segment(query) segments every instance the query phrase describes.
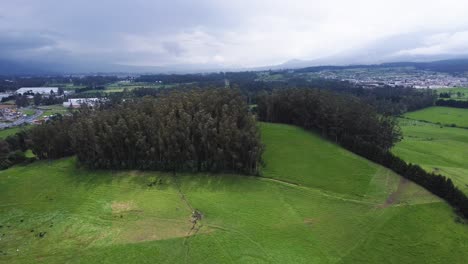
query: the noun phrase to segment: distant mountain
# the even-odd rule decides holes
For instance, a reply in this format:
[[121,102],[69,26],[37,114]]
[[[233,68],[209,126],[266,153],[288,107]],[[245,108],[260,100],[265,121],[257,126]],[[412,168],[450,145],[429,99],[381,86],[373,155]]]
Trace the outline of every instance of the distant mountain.
[[[377,68],[400,67],[413,67],[417,69],[424,70],[434,71],[439,72],[444,72],[454,74],[459,74],[468,73],[468,59],[462,58],[464,59],[456,59],[444,60],[425,62],[392,62],[377,64],[362,64],[340,65],[320,65],[314,66],[315,62],[311,61],[304,61],[296,60],[285,63],[281,65],[275,66],[276,69],[297,69],[298,71],[309,72],[315,72],[323,70],[338,70],[358,68]],[[305,67],[303,66],[309,64],[309,67]]]
[[162,67],[158,66],[138,66],[114,64],[92,63],[94,64],[76,63],[70,62],[61,64],[32,62],[0,60],[0,76],[5,75],[32,75],[80,73],[84,74],[95,73],[137,73],[141,74],[174,73],[201,73],[227,71],[252,71],[271,70],[294,69],[305,72],[311,72],[330,69],[334,70],[369,67],[412,67],[423,70],[428,70],[455,74],[468,73],[468,58],[457,58],[453,59],[430,61],[406,61],[388,62],[377,64],[368,64],[364,63],[350,64],[339,64],[325,63],[328,59],[318,60],[302,60],[294,59],[279,65],[251,68],[228,68],[218,65],[207,64],[175,65],[166,66]]
[[17,62],[10,61],[4,60],[0,60],[0,76],[3,75],[23,75],[25,74],[38,75],[50,73],[50,71],[49,70],[45,70],[45,68],[40,66],[35,63]]

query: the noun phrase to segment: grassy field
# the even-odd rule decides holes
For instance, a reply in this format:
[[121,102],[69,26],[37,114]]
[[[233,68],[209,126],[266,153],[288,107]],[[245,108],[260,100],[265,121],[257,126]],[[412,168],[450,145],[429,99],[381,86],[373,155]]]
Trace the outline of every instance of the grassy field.
[[449,99],[460,100],[468,100],[468,88],[466,87],[460,87],[456,88],[443,88],[437,89],[437,92],[438,94],[443,93],[449,93],[451,94],[451,98]]
[[[394,153],[407,161],[421,165],[426,170],[432,172],[441,174],[451,178],[456,185],[468,195],[468,129],[459,128],[445,127],[435,124],[405,119],[400,119],[400,125],[405,138],[395,146],[393,150]],[[443,122],[449,119],[455,121],[455,119],[447,118],[446,113],[452,111],[441,107],[428,109],[432,116],[423,110],[425,117],[435,122]],[[416,112],[417,116],[410,112],[407,116],[415,116],[422,119],[421,114]],[[468,110],[465,117],[468,120]],[[466,110],[464,109],[452,109],[454,110]],[[456,118],[461,122],[462,118]],[[435,119],[438,117],[443,119]],[[436,112],[438,109],[440,113]],[[454,112],[461,113],[459,111]]]
[[69,112],[69,109],[68,109],[62,105],[60,104],[56,105],[52,105],[44,106],[37,107],[40,109],[44,111],[43,116],[48,116],[56,114],[65,114]]
[[22,113],[28,115],[26,116],[31,116],[35,114],[35,110],[33,109],[20,109],[20,110]]
[[[468,226],[456,223],[451,209],[448,205],[413,183],[404,180],[393,173],[298,128],[285,125],[261,124],[262,134],[266,148],[263,178],[232,175],[176,175],[154,172],[124,171],[89,171],[79,167],[73,158],[50,162],[45,161],[0,172],[0,262],[5,263],[428,263],[463,263],[467,258]],[[189,220],[195,208],[204,215],[195,225]]]
[[18,127],[11,127],[13,128],[9,128],[1,130],[0,131],[0,139],[3,139],[11,135],[13,135],[20,131],[22,129]]
[[14,127],[1,130],[0,131],[0,139],[3,139],[11,135],[13,135],[20,131],[22,130],[20,129],[26,129],[30,126],[23,126],[21,127]]
[[435,106],[412,112],[406,113],[404,116],[411,119],[418,120],[422,120],[427,121],[433,123],[438,123],[449,126],[453,124],[460,127],[464,127],[468,128],[468,109],[455,108],[447,107],[441,107]]
[[147,88],[160,89],[172,87],[174,85],[169,85],[150,83],[139,83],[141,82],[123,83],[117,82],[107,85],[106,84],[105,90],[93,90],[87,91],[82,93],[85,94],[90,94],[109,93],[122,92],[125,90],[130,91],[134,89],[141,88]]

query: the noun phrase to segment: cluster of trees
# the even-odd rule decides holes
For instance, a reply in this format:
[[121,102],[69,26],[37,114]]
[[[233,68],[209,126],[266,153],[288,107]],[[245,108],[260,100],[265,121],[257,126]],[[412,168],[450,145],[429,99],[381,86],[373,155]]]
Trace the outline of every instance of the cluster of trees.
[[33,158],[27,158],[24,153],[28,149],[30,145],[30,141],[26,131],[21,131],[13,135],[9,136],[5,139],[0,141],[0,169],[5,169],[17,164],[33,160]]
[[342,95],[324,91],[308,89],[288,89],[262,95],[258,100],[258,110],[259,118],[265,121],[287,123],[297,125],[312,130],[320,132],[325,136],[335,141],[351,151],[382,165],[419,184],[445,200],[459,211],[458,212],[468,219],[468,197],[456,187],[453,184],[451,180],[443,176],[427,172],[418,166],[409,164],[392,154],[389,150],[395,143],[401,139],[401,134],[394,118],[378,114],[372,107],[356,97]]
[[27,95],[17,95],[13,98],[15,99],[15,103],[17,106],[18,107],[24,107],[29,106],[30,103]]
[[[47,96],[36,93],[33,98],[33,101],[34,105],[38,106],[41,105],[50,105],[59,104],[63,103],[64,100],[63,97],[58,97],[54,95],[49,95]],[[63,92],[62,93],[63,95]]]
[[75,93],[82,93],[87,91],[96,90],[105,90],[105,86],[103,85],[99,86],[88,86],[83,88],[79,88],[75,89]]
[[439,94],[439,98],[444,98],[449,99],[453,96],[451,95],[456,95],[456,97],[461,98],[465,95],[465,94],[461,92],[457,92],[455,93],[450,91],[448,92],[443,92]]
[[441,98],[451,98],[451,93],[443,93],[445,92],[439,94],[440,99]]
[[468,101],[459,100],[455,100],[452,99],[448,100],[437,100],[436,103],[437,106],[442,106],[458,108],[468,108]]
[[33,99],[31,100],[28,98],[29,94],[17,95],[14,96],[15,104],[19,107],[24,107],[28,106],[32,103],[37,106],[42,105],[49,105],[60,104],[64,101],[63,97],[58,97],[54,95],[42,95],[38,93],[37,93],[33,95]]
[[[341,93],[349,94],[363,99],[374,107],[379,113],[397,115],[410,111],[421,109],[426,107],[433,106],[437,98],[437,93],[429,89],[419,89],[403,87],[395,87],[387,86],[375,88],[364,87],[345,81],[324,79],[320,78],[311,79],[301,75],[302,70],[297,70],[292,73],[288,71],[276,71],[275,73],[283,75],[282,79],[275,81],[259,81],[257,72],[233,72],[205,74],[177,74],[169,75],[165,74],[153,75],[144,75],[136,79],[136,81],[147,82],[161,81],[164,83],[179,84],[178,88],[183,87],[187,88],[191,87],[221,87],[228,83],[230,88],[239,89],[247,99],[249,104],[255,104],[259,94],[265,91],[269,92],[276,90],[294,88],[305,88],[330,90]],[[148,95],[156,96],[159,92],[149,88],[137,89],[133,94],[126,95],[136,97]],[[305,73],[311,70],[304,70]]]
[[148,169],[174,171],[233,171],[251,174],[257,174],[263,148],[254,117],[249,113],[245,98],[238,92],[225,89],[211,89],[209,90],[195,90],[187,92],[172,92],[158,97],[130,100],[107,109],[92,111],[85,108],[81,112],[68,117],[60,117],[53,121],[32,129],[30,133],[33,153],[40,159],[52,159],[75,154],[80,162],[90,168],[113,169]]
[[99,75],[95,76],[86,76],[79,78],[72,78],[71,80],[74,86],[83,86],[90,87],[94,89],[97,87],[106,85],[107,84],[115,82],[119,80],[117,76],[101,76]]
[[270,94],[266,94],[260,95],[257,101],[257,109],[259,118],[264,121],[286,123],[297,125],[305,128],[319,131],[322,135],[331,139],[338,143],[344,138],[351,137],[356,138],[375,145],[383,149],[388,150],[401,138],[401,134],[394,118],[378,114],[372,107],[356,97],[315,89],[286,89],[284,90],[277,90]]

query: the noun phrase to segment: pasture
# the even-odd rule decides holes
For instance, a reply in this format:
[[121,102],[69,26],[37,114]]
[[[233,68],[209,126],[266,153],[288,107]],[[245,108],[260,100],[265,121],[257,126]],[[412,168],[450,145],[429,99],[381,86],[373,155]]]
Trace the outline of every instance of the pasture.
[[0,130],[0,139],[4,139],[9,136],[12,135],[13,135],[19,132],[23,129],[26,129],[30,127],[29,124],[28,126],[14,127]]
[[[468,163],[466,158],[468,157],[468,129],[460,128],[445,127],[435,124],[405,119],[400,119],[399,122],[403,133],[404,139],[395,146],[392,151],[406,161],[420,165],[427,171],[443,175],[451,178],[455,185],[468,195]],[[440,110],[445,113],[445,108],[435,108]],[[434,118],[442,115],[435,113]],[[432,119],[431,120],[438,121],[438,119]]]
[[37,107],[45,112],[43,114],[42,116],[48,116],[57,114],[61,114],[63,115],[69,112],[69,109],[60,104],[56,104],[58,105],[53,105],[43,106]]
[[263,140],[266,146],[264,157],[266,166],[261,177],[221,174],[170,174],[158,172],[124,171],[90,171],[80,167],[74,158],[38,162],[25,166],[19,166],[0,172],[0,263],[331,263],[463,263],[467,258],[468,227],[455,221],[455,215],[447,204],[411,182],[405,180],[386,169],[357,156],[313,134],[293,126],[262,123],[261,127]]
[[20,131],[22,129],[19,127],[11,127],[13,128],[8,128],[0,130],[0,139],[3,139],[11,135],[13,135]]
[[468,100],[468,88],[466,87],[458,87],[456,88],[442,88],[436,89],[436,90],[438,94],[443,93],[449,93],[451,97],[446,99],[461,100]]
[[404,117],[411,119],[417,120],[421,120],[437,124],[441,124],[447,126],[455,125],[459,127],[463,127],[468,128],[468,109],[455,108],[449,107],[443,107],[435,106],[404,114]]
[[140,82],[124,83],[123,83],[118,82],[107,85],[106,86],[104,90],[93,90],[82,92],[84,94],[92,94],[111,93],[115,93],[120,92],[129,91],[140,88],[146,88],[159,89],[172,87],[174,85],[170,85],[151,83],[144,83]]

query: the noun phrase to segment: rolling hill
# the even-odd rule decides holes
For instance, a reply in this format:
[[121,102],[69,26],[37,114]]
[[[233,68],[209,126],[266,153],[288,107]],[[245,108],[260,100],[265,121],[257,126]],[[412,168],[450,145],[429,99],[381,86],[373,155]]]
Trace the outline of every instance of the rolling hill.
[[467,257],[468,226],[456,222],[451,208],[447,204],[415,184],[404,179],[384,168],[351,153],[315,135],[294,126],[262,123],[261,128],[266,151],[264,155],[265,165],[262,177],[221,174],[169,174],[157,172],[125,171],[90,171],[79,167],[74,158],[39,162],[26,166],[19,166],[0,172],[0,263],[295,263],[462,263]]
[[447,125],[455,124],[458,126],[464,126],[468,127],[468,110],[455,108],[443,107],[432,107],[425,109],[405,114],[406,119],[400,119],[399,122],[404,136],[403,140],[396,145],[393,150],[394,153],[407,161],[421,165],[427,171],[437,173],[451,178],[455,185],[468,195],[468,164],[466,160],[468,156],[468,129],[455,127],[447,127]]

